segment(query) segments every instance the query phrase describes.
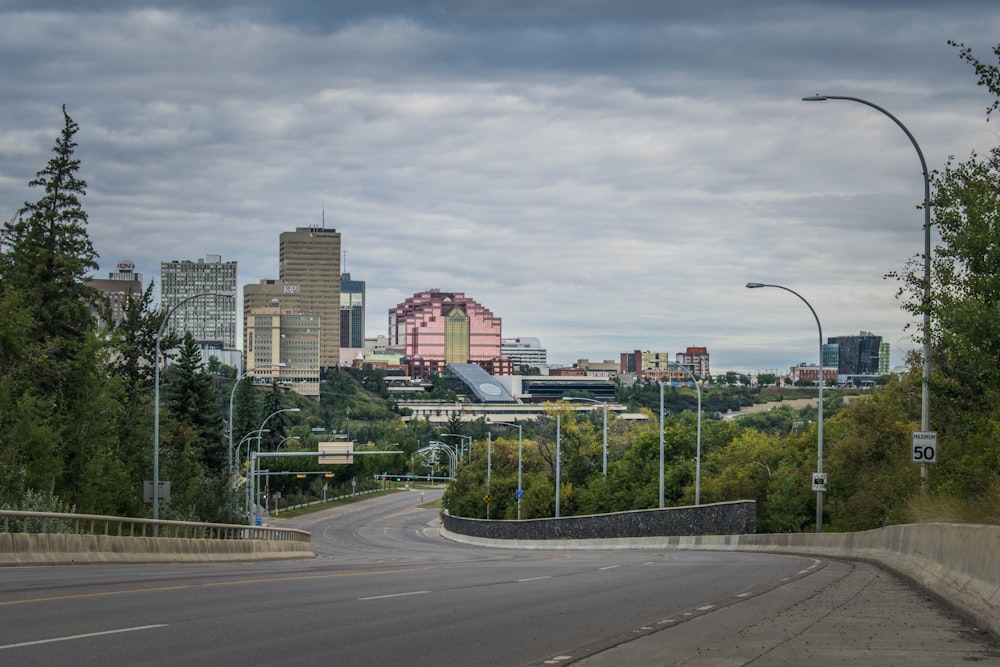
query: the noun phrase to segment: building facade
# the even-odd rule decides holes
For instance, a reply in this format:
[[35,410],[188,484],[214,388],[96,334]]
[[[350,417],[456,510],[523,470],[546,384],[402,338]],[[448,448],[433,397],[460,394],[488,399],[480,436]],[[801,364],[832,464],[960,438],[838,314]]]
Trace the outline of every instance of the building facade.
[[350,273],[342,273],[340,283],[340,348],[363,349],[365,344],[365,281],[352,280]]
[[710,356],[706,347],[687,347],[685,352],[676,354],[675,359],[677,363],[686,367],[699,379],[708,379],[710,376]]
[[341,236],[336,230],[319,227],[309,227],[281,233],[279,243],[279,280],[282,284],[281,308],[295,314],[317,318],[320,323],[319,363],[321,370],[338,367],[340,360],[340,332]]
[[501,338],[501,352],[502,356],[509,358],[514,368],[519,369],[524,366],[541,368],[547,366],[547,350],[542,347],[539,339],[532,337],[519,337],[515,338]]
[[424,377],[431,373],[441,373],[448,363],[462,364],[476,363],[494,375],[511,373],[512,365],[509,359],[503,359],[501,353],[501,319],[462,292],[445,292],[433,289],[416,294],[389,311],[389,348],[402,354],[411,366],[411,374],[416,377]]
[[124,306],[129,297],[136,299],[141,298],[143,290],[142,273],[134,273],[134,263],[128,260],[118,261],[116,272],[111,272],[108,279],[90,279],[86,281],[87,285],[97,290],[103,298],[107,300],[109,308],[108,316],[110,320],[105,320],[105,314],[100,312],[92,313],[98,320],[102,327],[110,323],[120,323],[124,317]]
[[[882,343],[882,337],[863,331],[856,336],[840,336],[828,338],[828,343],[838,347],[838,360],[836,365],[840,375],[878,375],[880,366],[880,351]],[[824,365],[828,364],[824,358]]]
[[161,262],[160,299],[161,308],[167,313],[185,299],[198,294],[211,293],[229,294],[233,296],[205,296],[190,300],[171,314],[167,327],[179,336],[189,331],[196,341],[217,341],[225,348],[236,348],[236,315],[237,261],[223,262],[220,255],[207,255],[205,259]]

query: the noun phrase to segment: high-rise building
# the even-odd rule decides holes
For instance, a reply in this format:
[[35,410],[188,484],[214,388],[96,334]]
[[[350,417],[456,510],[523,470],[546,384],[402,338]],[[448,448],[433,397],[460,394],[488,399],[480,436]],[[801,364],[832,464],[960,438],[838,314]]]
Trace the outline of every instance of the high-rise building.
[[501,340],[501,354],[510,359],[514,368],[519,369],[523,366],[541,368],[547,366],[547,350],[541,346],[540,339],[533,337],[518,337],[514,338],[505,338]]
[[365,333],[365,281],[352,280],[350,273],[342,273],[340,284],[340,348],[364,349]]
[[841,336],[828,338],[828,343],[838,345],[838,360],[837,367],[839,375],[879,375],[880,357],[880,347],[882,343],[882,337],[862,330],[857,336]]
[[319,227],[308,227],[281,233],[279,244],[279,278],[283,285],[281,302],[282,308],[299,315],[318,317],[320,324],[319,362],[321,371],[339,366],[340,326],[341,235],[336,230]]
[[389,347],[405,356],[411,367],[411,373],[416,376],[442,372],[447,364],[476,363],[494,375],[509,374],[512,368],[510,361],[501,357],[501,319],[493,315],[491,311],[459,292],[443,292],[434,289],[418,293],[389,311]]
[[[116,272],[109,272],[109,279],[87,279],[86,284],[95,289],[107,300],[110,307],[110,323],[120,323],[124,316],[124,307],[126,299],[131,296],[134,300],[140,298],[143,292],[142,273],[134,273],[134,263],[127,260],[118,261]],[[102,313],[94,312],[102,326],[106,323]]]
[[277,298],[271,305],[253,308],[246,312],[244,330],[246,365],[248,369],[261,369],[252,374],[253,381],[258,384],[269,384],[273,382],[306,396],[318,397],[320,381],[319,354],[321,321],[315,316],[285,312]]
[[235,261],[223,262],[220,255],[207,255],[205,259],[161,262],[160,303],[163,310],[168,311],[188,297],[205,293],[226,293],[234,296],[206,296],[190,300],[172,314],[167,326],[180,336],[189,331],[199,342],[213,341],[221,343],[224,348],[236,348],[236,305],[237,265]]

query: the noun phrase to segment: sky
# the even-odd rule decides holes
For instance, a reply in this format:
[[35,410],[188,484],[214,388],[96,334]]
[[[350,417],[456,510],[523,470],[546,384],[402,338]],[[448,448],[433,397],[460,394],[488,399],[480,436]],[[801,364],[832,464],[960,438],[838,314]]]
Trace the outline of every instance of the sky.
[[963,42],[982,61],[996,64],[992,49],[1000,40],[1000,11],[995,0],[912,1],[712,0],[681,2],[626,0],[195,2],[0,0],[0,223],[42,194],[26,185],[48,160],[63,123],[61,105],[79,125],[77,154],[88,190],[83,202],[103,279],[125,258],[158,284],[160,262],[217,256],[238,262],[239,286],[277,277],[280,232],[323,224],[342,233],[345,272],[367,284],[367,335],[386,334],[389,308],[427,288],[463,292],[501,317],[503,337],[538,337],[553,363],[606,360],[635,349],[674,353],[707,346],[713,370],[780,372],[818,359],[818,326],[804,302],[782,289],[745,289],[747,281],[783,285],[812,305],[826,338],[871,331],[891,344],[893,366],[919,346],[917,320],[902,310],[896,280],[884,278],[923,253],[923,178],[915,147],[889,117],[851,101],[803,102],[802,97],[819,93],[863,98],[893,113],[914,135],[932,171],[997,145],[1000,128],[985,121],[991,98],[949,40]]

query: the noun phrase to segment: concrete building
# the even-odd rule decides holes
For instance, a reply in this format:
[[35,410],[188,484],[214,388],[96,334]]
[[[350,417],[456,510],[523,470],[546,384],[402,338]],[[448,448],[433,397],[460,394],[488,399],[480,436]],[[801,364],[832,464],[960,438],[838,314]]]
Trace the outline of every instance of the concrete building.
[[641,381],[645,379],[654,380],[690,381],[690,377],[686,371],[676,367],[676,362],[671,366],[668,353],[661,353],[654,351],[642,351],[636,350],[630,353],[622,353],[619,368],[619,376],[625,381]]
[[547,350],[541,346],[540,339],[533,337],[518,337],[501,339],[501,355],[510,359],[515,372],[523,366],[535,367],[540,369],[547,366]]
[[686,367],[698,378],[707,380],[710,376],[710,356],[706,347],[687,347],[685,352],[675,354],[676,363]]
[[321,371],[339,366],[341,339],[340,334],[341,236],[336,230],[319,227],[307,227],[281,233],[279,243],[279,280],[282,284],[281,306],[285,311],[300,315],[318,318],[320,325],[319,364]]
[[310,397],[318,397],[320,381],[320,348],[322,321],[315,316],[303,313],[298,307],[298,302],[287,295],[285,282],[279,280],[263,279],[257,284],[245,285],[243,289],[244,321],[244,351],[246,368],[261,368],[251,376],[254,383],[268,385],[275,381],[284,387]]
[[432,373],[441,374],[448,363],[462,364],[476,363],[492,375],[510,374],[514,370],[510,360],[501,356],[501,319],[462,292],[442,292],[436,288],[416,294],[389,311],[389,348],[402,354],[410,365],[412,377],[425,377]]
[[167,312],[187,298],[200,293],[230,293],[232,297],[219,296],[201,297],[187,302],[171,315],[167,327],[180,336],[189,331],[197,341],[219,341],[224,348],[236,348],[236,313],[237,265],[235,261],[223,262],[220,255],[207,255],[204,259],[192,260],[177,260],[161,263],[160,288],[160,307]]
[[102,327],[108,324],[121,322],[124,316],[124,308],[126,301],[129,297],[136,299],[141,298],[143,290],[142,273],[134,273],[134,263],[128,260],[118,261],[116,272],[111,272],[108,279],[90,279],[86,281],[87,285],[97,290],[108,302],[109,308],[110,322],[105,321],[102,313],[96,312],[92,313],[98,320]]

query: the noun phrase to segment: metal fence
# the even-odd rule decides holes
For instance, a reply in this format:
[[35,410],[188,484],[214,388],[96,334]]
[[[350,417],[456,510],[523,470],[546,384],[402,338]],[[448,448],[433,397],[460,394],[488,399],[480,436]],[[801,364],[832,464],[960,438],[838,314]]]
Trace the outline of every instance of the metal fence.
[[101,535],[125,537],[145,537],[217,540],[254,540],[310,542],[312,536],[308,532],[294,529],[228,524],[203,523],[83,514],[0,510],[0,533],[23,533]]

